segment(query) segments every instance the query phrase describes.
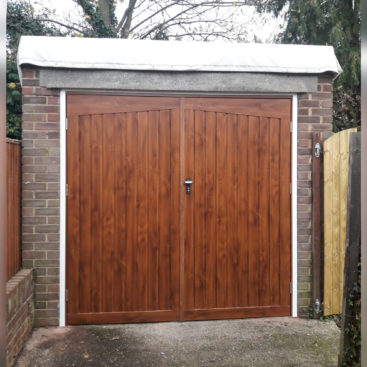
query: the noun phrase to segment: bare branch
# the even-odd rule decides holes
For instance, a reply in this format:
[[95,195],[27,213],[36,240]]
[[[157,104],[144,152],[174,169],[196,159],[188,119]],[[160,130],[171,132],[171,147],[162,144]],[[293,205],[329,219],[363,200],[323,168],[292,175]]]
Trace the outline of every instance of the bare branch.
[[136,2],[138,0],[130,0],[129,3],[128,7],[126,8],[124,13],[116,29],[116,33],[119,33],[121,29],[124,25],[126,22],[128,18],[132,19],[132,16]]
[[134,9],[135,4],[137,0],[130,0],[127,14],[125,22],[121,30],[121,37],[124,38],[128,38],[128,36],[130,32],[131,25]]
[[160,13],[164,10],[165,10],[173,6],[178,4],[179,2],[180,1],[175,1],[170,4],[164,7],[147,17],[139,23],[132,28],[131,31],[131,32],[133,31],[141,25],[143,24],[154,17],[155,16]]
[[189,33],[184,33],[173,35],[167,35],[168,38],[180,38],[188,36],[190,36],[194,39],[196,38],[193,36],[216,36],[217,38],[220,37],[228,40],[232,40],[233,39],[229,37],[224,34],[225,33],[219,32],[199,32],[195,34],[188,32]]
[[44,22],[49,22],[57,24],[68,29],[76,31],[82,34],[84,34],[85,31],[77,28],[73,26],[65,24],[56,20],[50,19],[38,19],[39,21]]
[[[134,38],[149,38],[161,32],[163,36],[173,37],[177,30],[180,37],[186,37],[191,33],[193,37],[201,37],[205,39],[219,37],[226,39],[244,39],[247,33],[246,29],[249,17],[255,11],[254,6],[267,4],[270,0],[243,0],[234,2],[231,0],[129,0],[126,8],[114,32],[118,37],[127,38],[131,36]],[[86,10],[92,5],[92,0],[72,0],[80,5],[86,14]],[[92,24],[95,20],[86,18],[87,23],[95,30],[97,24]],[[107,2],[112,0],[97,0]]]
[[[191,7],[184,10],[172,17],[172,18],[168,20],[171,21],[190,11],[191,10],[200,6],[200,4],[196,4],[192,6]],[[163,25],[161,24],[159,24],[155,26],[150,30],[144,34],[141,38],[143,39],[147,37],[153,32],[158,29]],[[168,22],[163,23],[164,24]]]

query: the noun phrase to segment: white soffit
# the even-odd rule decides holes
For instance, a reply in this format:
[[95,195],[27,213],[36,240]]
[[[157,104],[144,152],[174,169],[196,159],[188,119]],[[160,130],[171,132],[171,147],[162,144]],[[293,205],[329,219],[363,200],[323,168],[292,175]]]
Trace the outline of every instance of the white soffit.
[[214,42],[199,42],[111,39],[90,38],[52,37],[22,36],[18,51],[18,67],[25,64],[30,64],[41,67],[91,69],[184,71],[239,72],[251,72],[313,74],[328,72],[339,74],[342,70],[331,46],[296,45],[282,44],[257,44]]

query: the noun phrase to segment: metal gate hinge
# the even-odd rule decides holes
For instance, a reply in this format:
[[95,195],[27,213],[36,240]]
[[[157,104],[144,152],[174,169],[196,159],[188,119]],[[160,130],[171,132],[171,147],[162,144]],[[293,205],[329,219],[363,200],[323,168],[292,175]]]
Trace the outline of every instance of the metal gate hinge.
[[291,196],[292,194],[292,183],[289,184],[289,190]]
[[68,196],[68,184],[66,184],[65,189],[65,195]]
[[65,301],[68,302],[68,291],[69,290],[65,289]]
[[65,121],[65,130],[68,130],[68,118],[66,118]]
[[322,150],[320,143],[317,142],[314,147],[314,155],[317,159],[318,158],[321,156]]
[[293,121],[290,121],[290,131],[292,134],[293,130]]
[[292,294],[292,282],[290,282],[289,287],[290,294]]

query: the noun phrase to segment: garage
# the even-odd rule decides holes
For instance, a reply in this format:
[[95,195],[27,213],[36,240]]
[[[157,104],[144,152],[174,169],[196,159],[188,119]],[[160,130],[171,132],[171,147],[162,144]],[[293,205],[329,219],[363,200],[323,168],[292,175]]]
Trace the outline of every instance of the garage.
[[291,99],[134,97],[70,94],[67,100],[67,180],[68,186],[67,215],[67,259],[68,323],[186,320],[219,318],[290,315],[290,253],[291,206],[289,189],[290,179],[290,125]]
[[[308,260],[311,246],[308,234],[312,231],[310,196],[311,137],[314,131],[330,132],[331,109],[324,103],[333,97],[328,89],[340,69],[332,49],[323,46],[267,45],[241,45],[180,42],[22,37],[18,59],[25,91],[24,109],[34,114],[31,122],[22,126],[29,142],[24,145],[23,158],[40,162],[47,173],[26,177],[38,183],[46,182],[46,192],[59,187],[60,202],[45,202],[52,207],[26,212],[27,221],[36,225],[39,217],[52,216],[54,206],[60,210],[59,229],[55,236],[38,236],[43,246],[55,250],[55,244],[48,241],[58,235],[58,263],[40,259],[36,266],[47,274],[59,270],[58,278],[48,282],[57,284],[59,292],[56,300],[51,294],[43,294],[50,302],[57,301],[58,315],[54,320],[60,325],[195,320],[296,315],[309,301],[311,264]],[[40,145],[36,132],[46,131],[48,145],[42,142],[43,149],[33,149]],[[26,195],[37,195],[40,185],[25,186]],[[55,118],[55,101],[60,114]],[[54,174],[56,161],[60,174]]]

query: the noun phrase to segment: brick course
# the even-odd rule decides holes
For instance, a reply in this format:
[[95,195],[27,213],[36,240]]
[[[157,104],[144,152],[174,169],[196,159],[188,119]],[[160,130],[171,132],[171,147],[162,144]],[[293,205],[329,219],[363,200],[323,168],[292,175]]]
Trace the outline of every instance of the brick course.
[[12,367],[26,340],[32,329],[34,317],[34,301],[33,278],[33,273],[31,269],[25,269],[20,271],[7,282],[6,290],[7,296],[7,366]]
[[312,207],[312,152],[313,154],[312,139],[313,133],[320,132],[323,140],[331,135],[332,127],[332,77],[323,76],[318,78],[317,92],[299,95],[299,99],[298,106],[299,110],[298,119],[298,220],[298,314],[301,316],[307,316],[310,307],[312,303]]
[[[23,69],[23,158],[23,267],[35,268],[36,300],[36,325],[58,325],[57,309],[58,305],[59,268],[59,166],[60,162],[59,151],[59,90],[50,90],[39,86],[39,72],[34,68]],[[332,77],[323,76],[318,79],[317,92],[299,95],[298,138],[298,231],[298,309],[300,315],[307,315],[311,300],[311,265],[312,258],[311,254],[312,182],[312,136],[314,132],[321,132],[325,138],[331,134],[332,126]],[[44,282],[48,278],[47,286]]]

